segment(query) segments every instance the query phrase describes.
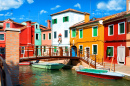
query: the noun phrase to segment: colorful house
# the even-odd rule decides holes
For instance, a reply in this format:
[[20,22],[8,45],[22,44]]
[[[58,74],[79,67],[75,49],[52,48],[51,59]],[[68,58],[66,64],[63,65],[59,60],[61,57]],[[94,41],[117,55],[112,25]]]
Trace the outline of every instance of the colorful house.
[[116,14],[116,16],[110,19],[106,20],[102,23],[104,23],[104,61],[109,62],[111,62],[113,57],[114,57],[114,62],[118,63],[119,64],[126,64],[126,39],[127,29],[126,18],[124,17],[126,14],[126,12],[123,12]]
[[47,27],[46,27],[42,25],[40,25],[40,28],[42,32],[41,35],[42,33],[41,37],[42,36],[41,38],[42,42],[42,47],[45,49],[42,49],[42,56],[44,53],[44,55],[49,53],[49,47],[51,47],[51,37],[52,39],[51,32],[51,21],[49,20],[47,20]]
[[88,57],[89,57],[89,54],[94,55],[96,54],[97,58],[99,58],[99,60],[98,61],[102,59],[104,55],[104,31],[103,20],[107,19],[109,17],[104,17],[102,18],[94,18],[90,20],[88,19],[86,20],[85,18],[85,21],[80,22],[70,27],[70,44],[72,51],[72,56],[74,56],[78,54],[79,48],[82,52],[83,50],[82,54]]
[[56,49],[56,46],[65,46],[64,48],[68,49],[70,46],[70,36],[69,27],[76,23],[81,21],[84,20],[85,16],[86,15],[89,19],[89,15],[91,14],[83,12],[82,12],[72,9],[66,9],[68,10],[64,10],[53,14],[51,14],[52,22],[52,46],[55,46]]

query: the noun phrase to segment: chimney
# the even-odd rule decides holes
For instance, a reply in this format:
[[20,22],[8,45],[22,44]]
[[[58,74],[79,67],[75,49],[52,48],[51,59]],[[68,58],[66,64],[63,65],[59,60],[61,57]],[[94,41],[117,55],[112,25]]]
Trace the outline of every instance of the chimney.
[[126,8],[128,14],[130,10],[130,0],[126,0]]
[[51,21],[49,20],[47,20],[47,28],[49,28],[50,30],[51,26]]
[[31,21],[26,21],[27,27],[27,43],[28,45],[31,44]]
[[86,24],[90,19],[90,14],[87,14],[86,12],[85,16],[85,20],[84,18],[85,22]]

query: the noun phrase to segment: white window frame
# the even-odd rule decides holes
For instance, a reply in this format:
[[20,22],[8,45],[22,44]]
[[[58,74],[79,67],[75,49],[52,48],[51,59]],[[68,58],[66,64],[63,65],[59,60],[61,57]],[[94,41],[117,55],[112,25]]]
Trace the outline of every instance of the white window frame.
[[48,33],[48,40],[52,40],[50,39],[49,38],[49,34],[51,34],[51,38],[52,38],[52,34],[50,33]]
[[80,30],[82,30],[82,34],[83,36],[83,28],[81,29],[79,29],[79,39],[81,39],[84,37],[82,36],[82,38],[80,38]]
[[[35,35],[35,39],[38,40],[39,40],[39,33],[36,33]],[[36,39],[36,34],[38,34],[38,39]]]
[[[110,24],[112,25],[108,25],[108,36],[113,36],[114,34],[114,24]],[[113,35],[110,35],[110,26],[113,26]]]
[[7,24],[9,24],[9,29],[10,27],[10,23],[6,23],[6,27],[7,29]]
[[[76,37],[76,33],[75,33],[75,37],[72,37],[72,30],[74,30],[74,29],[71,29],[71,38],[75,38]],[[75,29],[76,30],[76,29]]]
[[4,38],[4,40],[0,40],[1,41],[5,41],[5,34],[3,32]]
[[[123,22],[118,23],[118,35],[126,34],[125,33],[125,21]],[[124,23],[124,33],[120,33],[120,28],[119,24],[122,24],[120,23]]]
[[95,55],[94,52],[93,51],[93,45],[97,45],[97,54],[96,55],[99,55],[98,54],[98,44],[92,44],[92,55]]
[[[92,37],[97,37],[98,35],[98,26],[93,26],[92,29]],[[97,27],[97,36],[93,36],[93,28],[96,27]]]
[[68,34],[69,34],[67,29],[67,32],[67,37],[65,37],[65,32],[66,30],[64,30],[64,38],[68,38]]
[[[113,47],[113,56],[106,56],[109,57],[114,57],[114,46],[107,46],[107,49],[109,47]],[[107,54],[106,53],[106,55],[107,55]]]
[[80,46],[82,46],[82,55],[83,53],[83,45],[79,45],[79,49],[80,51]]
[[54,39],[56,39],[57,39],[57,31],[55,31],[54,30],[54,34],[56,32],[56,38],[55,37],[54,35]]
[[24,47],[24,53],[22,53],[22,50],[21,50],[21,54],[26,54],[25,53],[25,47],[23,46],[20,48],[22,49],[22,47]]

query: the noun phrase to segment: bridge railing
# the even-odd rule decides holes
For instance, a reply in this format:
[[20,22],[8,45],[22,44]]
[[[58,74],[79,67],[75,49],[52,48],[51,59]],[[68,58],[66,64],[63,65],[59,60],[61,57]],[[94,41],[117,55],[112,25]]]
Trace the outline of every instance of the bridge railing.
[[14,86],[12,84],[11,77],[9,72],[9,68],[8,68],[6,63],[2,57],[0,55],[0,74],[1,78],[0,76],[1,81],[1,85],[0,86]]

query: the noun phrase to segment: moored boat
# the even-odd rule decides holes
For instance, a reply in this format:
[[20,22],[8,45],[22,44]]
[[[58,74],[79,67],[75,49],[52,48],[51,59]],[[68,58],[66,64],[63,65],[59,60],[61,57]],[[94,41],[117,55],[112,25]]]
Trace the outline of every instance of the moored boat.
[[77,73],[80,74],[87,75],[88,76],[100,78],[107,79],[120,79],[124,77],[124,75],[122,74],[117,73],[113,72],[109,72],[106,70],[90,69],[83,69],[81,70],[77,70]]
[[35,63],[31,65],[34,67],[47,69],[61,69],[64,65],[65,64],[57,63]]

